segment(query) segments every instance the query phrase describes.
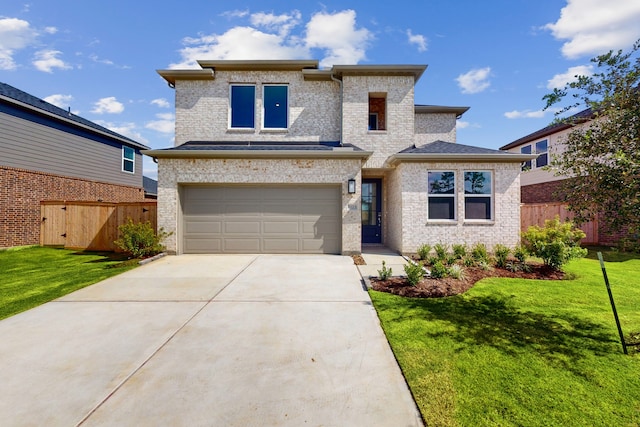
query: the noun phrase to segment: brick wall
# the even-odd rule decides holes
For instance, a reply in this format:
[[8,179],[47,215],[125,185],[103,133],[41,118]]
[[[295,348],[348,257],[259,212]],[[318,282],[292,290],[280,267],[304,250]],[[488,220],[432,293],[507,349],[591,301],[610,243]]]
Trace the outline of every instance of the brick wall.
[[40,244],[40,201],[47,200],[64,200],[118,202],[133,201],[144,201],[144,192],[142,188],[98,182],[62,176],[0,166],[0,247],[6,247],[35,244]]
[[545,203],[558,202],[562,201],[562,197],[555,193],[558,193],[563,181],[553,181],[537,184],[521,186],[521,197],[522,203]]

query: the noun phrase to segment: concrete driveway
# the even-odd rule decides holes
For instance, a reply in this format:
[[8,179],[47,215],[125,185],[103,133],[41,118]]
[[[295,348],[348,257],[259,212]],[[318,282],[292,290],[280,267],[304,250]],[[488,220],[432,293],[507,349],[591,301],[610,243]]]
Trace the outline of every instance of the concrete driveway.
[[351,258],[338,256],[216,255],[187,255],[166,257],[0,322],[0,426],[72,426],[76,425],[147,426],[421,426],[421,420]]

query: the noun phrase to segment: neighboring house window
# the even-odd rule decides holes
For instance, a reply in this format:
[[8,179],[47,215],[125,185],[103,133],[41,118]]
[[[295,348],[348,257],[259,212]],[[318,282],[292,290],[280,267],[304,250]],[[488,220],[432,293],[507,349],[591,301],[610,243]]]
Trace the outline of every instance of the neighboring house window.
[[536,167],[539,168],[546,166],[548,163],[548,143],[546,139],[535,143],[536,150],[536,154],[539,156],[536,159]]
[[288,129],[288,86],[284,85],[265,85],[263,88],[263,129]]
[[489,171],[466,171],[464,174],[465,213],[465,219],[476,220],[489,220],[493,219],[492,206],[493,193],[492,178],[492,173]]
[[122,148],[122,171],[131,173],[135,173],[135,152],[133,148],[124,146]]
[[438,171],[436,172],[428,172],[428,220],[455,220],[455,172],[451,171]]
[[230,128],[248,128],[250,129],[255,127],[255,85],[231,85],[230,92]]
[[369,130],[373,131],[386,130],[386,93],[369,93]]
[[[522,163],[522,171],[526,171],[531,169],[532,167],[532,162],[533,161],[529,160]],[[531,154],[531,145],[526,145],[528,146],[521,147],[520,151],[522,155],[523,154]]]

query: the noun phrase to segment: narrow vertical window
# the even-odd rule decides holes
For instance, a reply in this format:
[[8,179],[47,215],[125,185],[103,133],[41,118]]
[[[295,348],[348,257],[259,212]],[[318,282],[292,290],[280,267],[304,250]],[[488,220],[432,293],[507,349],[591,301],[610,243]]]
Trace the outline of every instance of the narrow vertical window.
[[538,156],[536,159],[536,168],[540,168],[548,165],[548,143],[546,139],[535,143],[536,153]]
[[493,194],[492,173],[489,171],[469,171],[464,173],[465,214],[465,219],[476,220],[489,220],[493,219]]
[[230,89],[230,128],[245,128],[250,129],[255,127],[255,86],[251,85],[232,85]]
[[[531,169],[532,167],[532,161],[530,160],[526,160],[528,161],[523,162],[521,167],[522,171],[526,171]],[[531,145],[526,145],[528,146],[521,147],[520,151],[522,155],[523,154],[531,154]]]
[[288,129],[288,86],[284,85],[265,85],[263,89],[263,129]]
[[369,93],[369,130],[372,131],[386,130],[386,93]]
[[125,146],[122,147],[122,172],[135,173],[135,152],[133,148]]
[[437,172],[428,172],[428,220],[453,220],[456,218],[455,211],[455,173],[452,171],[441,171]]

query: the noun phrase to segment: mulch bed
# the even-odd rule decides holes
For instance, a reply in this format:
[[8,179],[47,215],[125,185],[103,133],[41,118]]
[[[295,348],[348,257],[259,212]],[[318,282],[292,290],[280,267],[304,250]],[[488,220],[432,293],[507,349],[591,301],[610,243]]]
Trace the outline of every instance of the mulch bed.
[[418,285],[414,286],[409,285],[406,278],[398,277],[393,277],[383,281],[376,278],[370,279],[372,289],[377,291],[386,292],[406,297],[429,298],[436,298],[457,295],[465,292],[474,286],[476,282],[484,278],[491,277],[521,278],[528,279],[557,280],[561,280],[565,277],[563,272],[554,270],[542,264],[529,264],[531,268],[531,272],[513,272],[509,270],[498,268],[493,268],[489,270],[484,270],[477,267],[468,267],[464,269],[464,279],[458,279],[449,278],[435,279],[425,278]]

